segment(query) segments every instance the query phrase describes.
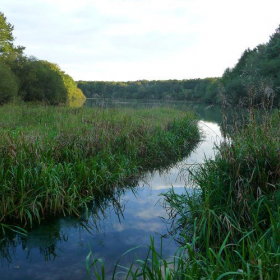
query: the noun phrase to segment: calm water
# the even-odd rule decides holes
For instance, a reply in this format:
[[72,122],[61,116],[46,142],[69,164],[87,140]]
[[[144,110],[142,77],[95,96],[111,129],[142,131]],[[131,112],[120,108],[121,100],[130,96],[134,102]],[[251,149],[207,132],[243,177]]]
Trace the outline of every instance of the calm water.
[[[133,190],[127,188],[117,194],[114,199],[105,200],[98,206],[93,206],[92,216],[88,218],[83,217],[79,219],[69,217],[57,219],[43,224],[29,232],[27,236],[14,235],[2,243],[0,253],[0,279],[87,279],[85,264],[85,259],[91,249],[96,258],[102,258],[105,263],[106,273],[109,280],[115,263],[123,253],[132,248],[140,245],[141,247],[131,252],[123,257],[120,264],[125,266],[137,257],[142,258],[146,257],[147,247],[150,243],[150,236],[155,237],[155,244],[159,248],[161,240],[160,235],[166,233],[166,225],[161,218],[168,218],[163,206],[160,194],[172,186],[178,194],[185,191],[185,185],[190,191],[192,187],[188,185],[186,168],[188,164],[202,163],[206,157],[212,157],[214,153],[214,142],[219,143],[221,135],[219,125],[220,117],[218,107],[204,108],[208,105],[199,104],[191,106],[201,118],[199,125],[204,135],[204,139],[188,157],[171,168],[162,172],[147,173]],[[177,248],[175,242],[171,239],[162,239],[165,258],[173,255]],[[187,105],[175,104],[183,108]],[[121,104],[127,106],[129,104]]]

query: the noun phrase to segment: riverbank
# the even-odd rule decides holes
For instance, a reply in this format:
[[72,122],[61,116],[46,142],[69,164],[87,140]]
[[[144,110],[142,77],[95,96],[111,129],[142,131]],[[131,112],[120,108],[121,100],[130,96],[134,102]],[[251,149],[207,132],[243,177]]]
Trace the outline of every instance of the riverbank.
[[[149,253],[146,259],[134,261],[123,274],[146,279],[280,279],[279,255],[280,247],[280,209],[279,204],[280,168],[280,135],[279,131],[280,115],[277,111],[273,114],[256,112],[250,111],[246,122],[234,126],[231,131],[231,140],[221,143],[214,159],[209,159],[202,165],[194,167],[191,171],[194,188],[190,194],[188,188],[184,194],[176,194],[172,188],[164,195],[167,209],[170,215],[171,223],[170,232],[181,244],[177,255],[172,259],[164,259],[160,251],[156,249],[152,240]],[[87,268],[90,275],[99,275],[100,264],[89,254],[87,261]],[[123,269],[116,266],[116,271]]]
[[170,109],[154,109],[150,110],[82,108],[50,107],[21,105],[23,106],[8,105],[0,108],[0,134],[1,168],[0,181],[1,189],[0,222],[20,221],[23,226],[37,223],[43,218],[50,216],[80,214],[79,209],[84,207],[97,196],[112,191],[119,185],[133,176],[148,169],[171,163],[188,153],[199,139],[199,133],[196,120],[193,114]]
[[[261,111],[250,109],[245,121],[235,124],[231,130],[231,140],[220,144],[215,160],[207,160],[205,164],[193,170],[193,181],[199,187],[192,197],[173,196],[170,201],[175,206],[177,213],[183,214],[183,219],[177,220],[177,227],[181,232],[189,257],[185,263],[184,275],[190,274],[195,279],[205,278],[210,279],[279,279],[280,275],[279,258],[280,244],[279,240],[280,232],[280,212],[279,201],[280,171],[280,134],[279,130],[280,118],[279,112]],[[189,234],[185,230],[183,224],[188,224]],[[186,206],[187,211],[182,209]]]

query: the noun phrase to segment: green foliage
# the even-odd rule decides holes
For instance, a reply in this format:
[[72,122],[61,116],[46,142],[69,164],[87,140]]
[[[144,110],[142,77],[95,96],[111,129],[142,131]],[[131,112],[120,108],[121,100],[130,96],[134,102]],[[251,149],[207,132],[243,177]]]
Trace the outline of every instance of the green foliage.
[[13,72],[17,75],[19,82],[20,86],[19,91],[19,95],[23,101],[43,101],[52,104],[65,103],[67,99],[67,91],[64,85],[62,76],[60,74],[57,66],[53,64],[46,61],[41,61],[34,58],[27,58],[23,57],[19,60],[16,60],[12,65]]
[[79,214],[82,207],[99,195],[113,192],[120,183],[149,168],[169,164],[188,153],[199,138],[199,132],[193,114],[169,109],[138,110],[122,109],[103,109],[54,107],[33,107],[24,105],[18,106],[7,105],[0,108],[0,155],[0,181],[1,191],[0,218],[1,222],[6,223],[11,220],[31,225],[40,221],[41,217],[70,214]]
[[67,90],[67,104],[71,107],[80,107],[80,104],[85,102],[86,98],[83,93],[77,86],[76,82],[68,75],[67,74],[63,74],[63,81],[65,86]]
[[219,82],[219,78],[209,78],[205,79],[179,80],[155,81],[149,81],[143,80],[132,82],[119,82],[79,81],[77,86],[82,90],[86,97],[91,98],[99,97],[104,98],[152,99],[195,101],[203,101],[213,103],[217,101]]
[[0,12],[0,60],[11,58],[21,54],[24,49],[24,48],[20,46],[16,47],[13,44],[14,38],[12,33],[14,28],[11,24],[6,21],[6,18],[2,12]]
[[0,84],[0,104],[1,104],[11,101],[16,96],[20,97],[23,101],[42,102],[53,105],[60,104],[66,104],[77,107],[81,106],[85,100],[85,97],[82,92],[78,89],[76,84],[70,76],[65,74],[57,65],[49,62],[36,59],[33,57],[27,57],[23,55],[24,48],[19,46],[17,47],[13,46],[14,38],[12,33],[14,28],[11,24],[7,22],[4,14],[0,12],[0,73],[1,77]]
[[14,27],[9,23],[6,22],[6,18],[3,13],[0,12],[0,56],[7,56],[13,49],[13,44],[14,38],[12,34],[13,30]]
[[84,96],[77,87],[76,84],[70,76],[61,71],[58,65],[46,61],[38,60],[33,57],[29,58],[22,56],[14,60],[9,62],[10,67],[17,77],[19,82],[19,88],[18,95],[24,102],[44,102],[51,105],[62,104],[70,104],[76,101],[77,106],[81,106],[85,100]]
[[0,63],[0,105],[2,105],[2,104],[10,101],[17,95],[18,89],[18,82],[15,76],[12,72],[4,63]]
[[207,86],[205,90],[205,94],[203,95],[202,100],[203,101],[207,103],[218,103],[218,94],[220,90],[220,83],[218,79],[209,79],[210,83]]
[[273,89],[276,93],[275,100],[277,106],[280,100],[279,89],[280,83],[280,28],[278,28],[272,36],[267,44],[257,46],[257,47],[252,50],[249,49],[245,50],[238,62],[232,69],[226,69],[221,80],[227,95],[231,102],[232,103],[237,104],[242,99],[248,97],[246,86],[248,79],[252,79],[260,81],[264,81],[267,83],[274,84]]

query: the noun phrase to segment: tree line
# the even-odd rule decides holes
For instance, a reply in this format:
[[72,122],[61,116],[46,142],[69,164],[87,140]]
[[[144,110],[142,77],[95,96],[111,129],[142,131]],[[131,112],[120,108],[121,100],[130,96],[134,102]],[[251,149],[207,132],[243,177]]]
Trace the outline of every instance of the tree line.
[[14,45],[14,41],[15,39],[13,35],[14,26],[8,22],[4,14],[0,11],[0,96],[0,105],[11,101],[17,98],[27,102],[44,102],[51,105],[66,104],[74,105],[85,100],[85,96],[71,77],[61,70],[58,65],[47,61],[41,60],[34,57],[29,57],[24,54],[24,47]]
[[274,32],[267,43],[259,45],[253,49],[246,49],[234,67],[226,69],[221,77],[200,79],[172,80],[157,80],[151,81],[143,80],[123,82],[91,81],[81,81],[75,82],[71,77],[61,70],[57,64],[24,55],[24,47],[14,45],[13,28],[1,11],[0,13],[0,105],[17,98],[26,101],[45,102],[53,105],[60,104],[68,104],[83,101],[87,97],[138,99],[178,100],[183,101],[198,101],[210,103],[219,103],[225,100],[229,104],[242,103],[246,106],[253,98],[259,104],[266,98],[274,97],[276,106],[280,104],[280,25]]
[[176,100],[185,100],[211,102],[217,96],[215,96],[218,89],[218,78],[207,78],[205,79],[177,80],[168,80],[162,81],[158,80],[150,81],[144,80],[124,82],[85,81],[79,81],[78,86],[88,98],[98,97],[105,98],[151,99]]
[[221,79],[222,84],[224,87],[224,91],[229,100],[233,103],[245,102],[246,105],[253,98],[258,104],[262,102],[264,98],[268,98],[273,97],[276,105],[279,106],[280,98],[279,90],[280,88],[280,25],[271,36],[267,43],[259,45],[253,49],[246,49],[241,56],[236,65],[232,68],[227,68],[224,73]]
[[279,106],[280,98],[279,90],[280,86],[280,26],[270,38],[266,44],[262,44],[253,49],[248,49],[244,51],[237,63],[233,68],[227,68],[221,77],[217,78],[194,79],[184,80],[161,80],[149,81],[145,80],[122,82],[88,81],[78,81],[78,86],[88,98],[100,97],[101,98],[148,99],[192,101],[199,101],[211,103],[221,103],[226,99],[226,104],[236,104],[241,103],[246,106],[251,99],[258,103],[262,102],[264,98],[273,96],[275,100],[275,104]]

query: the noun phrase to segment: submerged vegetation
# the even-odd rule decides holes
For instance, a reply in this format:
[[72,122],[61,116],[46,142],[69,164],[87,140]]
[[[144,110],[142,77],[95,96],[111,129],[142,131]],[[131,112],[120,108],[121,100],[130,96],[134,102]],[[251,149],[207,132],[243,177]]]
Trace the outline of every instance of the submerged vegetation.
[[119,110],[115,109],[69,108],[64,107],[22,106],[7,105],[0,108],[0,132],[2,136],[0,140],[1,166],[0,180],[1,190],[0,223],[19,219],[23,225],[39,222],[41,218],[56,215],[79,214],[79,208],[84,206],[98,195],[113,191],[115,187],[134,175],[147,169],[170,163],[186,154],[200,138],[194,114],[169,109],[137,110],[125,109]]

